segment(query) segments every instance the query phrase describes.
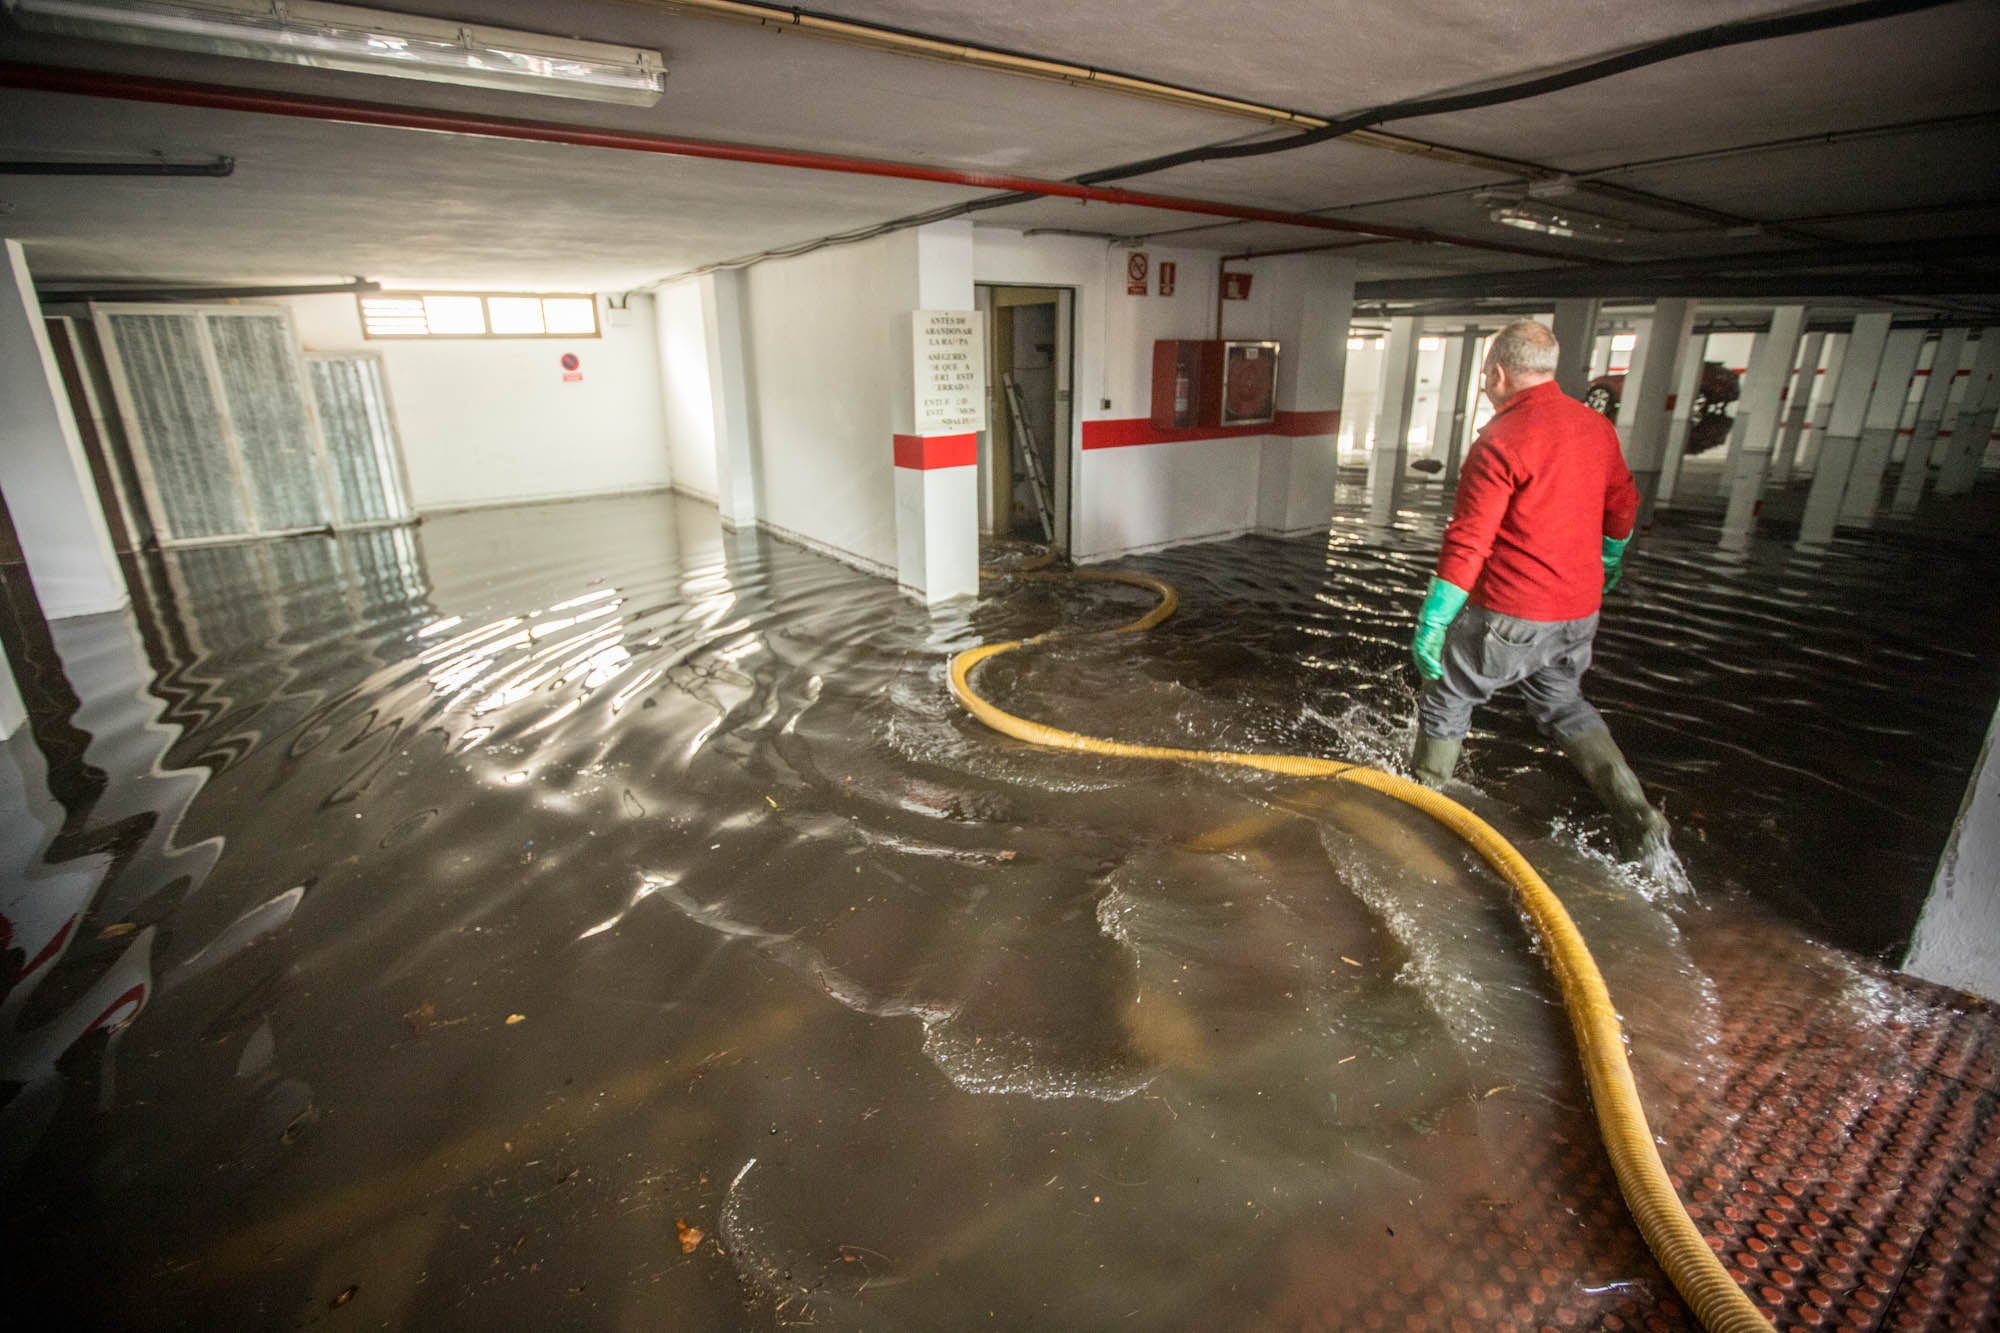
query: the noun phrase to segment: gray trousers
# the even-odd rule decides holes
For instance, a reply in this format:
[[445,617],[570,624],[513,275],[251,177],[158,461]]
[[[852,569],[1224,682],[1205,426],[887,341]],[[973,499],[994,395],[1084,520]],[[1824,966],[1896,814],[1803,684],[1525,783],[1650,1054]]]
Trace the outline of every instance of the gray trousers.
[[1583,697],[1579,681],[1590,662],[1598,615],[1567,621],[1533,621],[1505,615],[1468,603],[1449,628],[1441,655],[1442,677],[1427,683],[1417,705],[1423,733],[1446,741],[1465,737],[1473,711],[1500,690],[1517,684],[1542,735],[1561,741],[1605,725],[1597,710]]

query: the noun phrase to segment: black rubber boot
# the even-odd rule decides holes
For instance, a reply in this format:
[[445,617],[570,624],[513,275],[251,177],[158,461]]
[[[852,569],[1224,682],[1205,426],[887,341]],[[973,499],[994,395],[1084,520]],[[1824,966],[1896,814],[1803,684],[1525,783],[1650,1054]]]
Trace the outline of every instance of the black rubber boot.
[[1647,802],[1641,785],[1607,729],[1596,728],[1559,742],[1563,751],[1613,817],[1614,835],[1622,858],[1652,866],[1671,856],[1669,841],[1670,828],[1664,816]]
[[1419,731],[1410,763],[1412,774],[1417,782],[1432,789],[1440,789],[1450,779],[1458,759],[1462,743],[1460,739],[1445,740],[1429,736]]

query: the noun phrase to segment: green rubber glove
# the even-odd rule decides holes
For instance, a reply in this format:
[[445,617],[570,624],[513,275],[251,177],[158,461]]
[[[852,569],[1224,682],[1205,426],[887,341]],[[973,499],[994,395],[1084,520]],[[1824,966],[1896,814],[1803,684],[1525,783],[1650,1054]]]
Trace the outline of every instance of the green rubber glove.
[[1427,679],[1436,679],[1442,676],[1441,653],[1447,630],[1467,601],[1469,592],[1441,578],[1433,577],[1420,611],[1412,651],[1420,675]]
[[1624,552],[1631,539],[1629,535],[1621,540],[1607,536],[1602,538],[1602,560],[1604,575],[1603,593],[1609,594],[1618,583],[1622,574],[1622,560]]

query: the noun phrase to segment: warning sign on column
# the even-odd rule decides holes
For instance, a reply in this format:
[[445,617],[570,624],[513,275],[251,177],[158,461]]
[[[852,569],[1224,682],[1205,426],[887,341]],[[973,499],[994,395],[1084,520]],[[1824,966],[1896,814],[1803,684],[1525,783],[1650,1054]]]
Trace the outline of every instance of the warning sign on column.
[[922,435],[963,433],[986,430],[986,373],[981,316],[976,310],[959,311],[918,311],[913,313],[913,335],[916,433]]

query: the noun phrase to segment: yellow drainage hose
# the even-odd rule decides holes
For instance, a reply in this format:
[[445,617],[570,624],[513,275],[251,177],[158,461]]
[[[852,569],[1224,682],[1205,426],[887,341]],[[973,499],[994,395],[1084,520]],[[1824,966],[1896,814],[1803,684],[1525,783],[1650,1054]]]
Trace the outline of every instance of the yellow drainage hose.
[[[1054,631],[1029,639],[986,644],[956,654],[948,665],[951,694],[977,719],[998,732],[1035,745],[1119,757],[1233,765],[1299,777],[1330,777],[1368,787],[1424,811],[1473,847],[1514,889],[1544,946],[1570,1018],[1603,1139],[1624,1198],[1649,1247],[1709,1333],[1768,1333],[1772,1326],[1732,1280],[1687,1214],[1660,1160],[1627,1060],[1621,1027],[1607,988],[1581,934],[1556,895],[1522,855],[1493,828],[1461,804],[1403,777],[1349,763],[1307,755],[1261,754],[1142,745],[1091,737],[1034,722],[1004,711],[977,693],[969,677],[982,662],[1013,650],[1060,637]],[[1121,583],[1155,592],[1161,601],[1140,619],[1096,635],[1138,633],[1163,622],[1177,607],[1178,594],[1163,581],[1126,572],[1080,571],[1071,576],[1088,581]]]

